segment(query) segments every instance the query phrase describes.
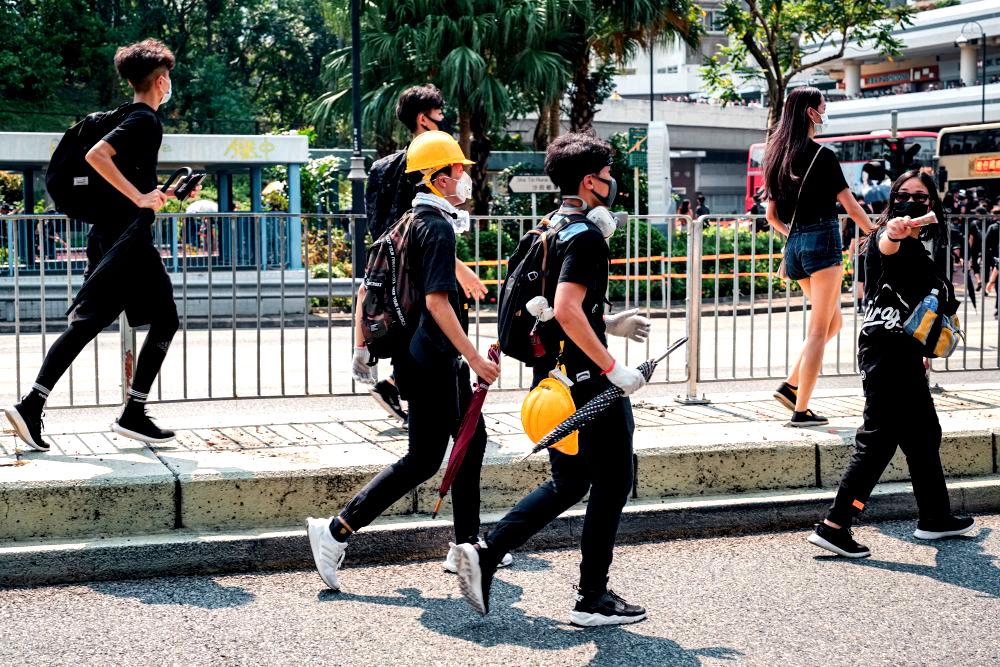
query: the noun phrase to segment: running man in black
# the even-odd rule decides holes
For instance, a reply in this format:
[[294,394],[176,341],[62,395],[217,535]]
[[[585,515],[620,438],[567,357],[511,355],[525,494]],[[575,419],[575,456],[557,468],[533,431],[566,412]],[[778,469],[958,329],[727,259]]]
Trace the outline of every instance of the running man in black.
[[[404,252],[410,278],[423,298],[418,324],[412,327],[409,343],[393,353],[392,364],[402,397],[409,402],[408,454],[381,471],[334,518],[307,518],[307,531],[318,573],[330,589],[339,590],[338,570],[346,552],[350,535],[370,524],[390,506],[439,470],[451,437],[457,433],[462,414],[462,402],[467,403],[468,372],[463,370],[462,356],[474,374],[493,384],[499,374],[499,366],[480,355],[462,328],[455,267],[456,229],[468,229],[468,214],[455,208],[471,196],[471,181],[463,170],[468,163],[456,139],[443,132],[432,131],[423,134],[411,143],[407,153],[407,171],[417,186],[417,193],[412,202],[413,220]],[[479,528],[479,470],[486,441],[485,424],[480,416],[476,434],[452,488],[454,501],[456,538],[461,541],[477,539]],[[364,349],[359,310],[356,347]]]
[[[943,211],[932,176],[911,170],[898,178],[891,188],[889,204],[874,232],[864,242],[864,258],[868,280],[865,315],[860,331],[858,360],[865,397],[864,422],[856,434],[855,450],[838,489],[834,503],[808,540],[817,546],[844,557],[859,558],[870,556],[869,548],[854,541],[850,528],[853,520],[867,505],[872,491],[899,446],[905,454],[920,515],[914,537],[927,540],[963,534],[974,528],[973,518],[953,516],[939,452],[942,433],[925,373],[922,345],[904,330],[903,325],[916,306],[936,288],[942,312],[953,313],[957,306],[947,268],[950,258],[943,227]],[[926,214],[931,209],[938,217],[938,223],[924,227],[910,225],[909,220]]]
[[[630,400],[624,396],[579,431],[579,453],[571,456],[549,448],[552,478],[519,502],[495,527],[482,544],[458,544],[459,585],[468,602],[482,615],[488,613],[491,584],[501,557],[524,543],[562,513],[590,494],[580,543],[582,555],[577,601],[570,618],[575,624],[587,626],[631,623],[645,619],[645,609],[628,603],[606,587],[622,510],[632,489],[633,473],[632,437],[634,425]],[[562,207],[552,216],[554,225],[567,216],[579,217],[559,229],[554,249],[558,280],[554,301],[555,316],[563,335],[562,361],[573,384],[571,392],[577,407],[613,385],[622,389],[626,397],[645,385],[642,373],[614,360],[607,347],[606,334],[626,324],[618,321],[612,328],[603,317],[609,270],[609,239],[616,229],[607,212],[618,187],[610,172],[611,148],[606,142],[585,134],[566,134],[548,146],[544,171],[562,192]]]
[[[411,208],[416,189],[406,173],[406,147],[376,161],[369,172],[366,190],[366,216],[369,230],[373,239],[377,239]],[[432,84],[410,87],[402,92],[397,101],[395,112],[398,119],[416,138],[425,132],[436,130],[452,134],[451,126],[444,114],[444,101],[439,90]],[[355,366],[354,378],[363,383],[374,383],[370,392],[373,398],[391,415],[407,423],[407,415],[402,406],[400,394],[393,376],[378,382],[372,369],[365,363]],[[479,299],[487,294],[486,288],[479,278],[467,265],[455,259],[455,275],[466,299]]]
[[[128,279],[109,285],[95,298],[86,298],[69,314],[69,327],[50,348],[30,392],[17,404],[4,410],[21,439],[36,450],[46,451],[51,447],[43,438],[43,407],[54,386],[86,345],[125,311],[131,326],[151,325],[137,360],[132,384],[122,414],[111,427],[117,434],[147,442],[163,442],[174,438],[173,432],[158,428],[145,413],[145,401],[179,324],[171,282],[159,254],[153,244],[151,225],[145,227],[149,243],[141,243],[127,265]],[[174,56],[164,44],[152,39],[119,48],[115,56],[116,69],[134,90],[133,101],[121,123],[93,147],[87,155],[87,162],[116,189],[99,219],[86,221],[92,223],[87,246],[88,274],[123,232],[139,215],[152,222],[154,213],[166,203],[168,196],[157,188],[156,169],[163,128],[155,111],[171,97],[170,71],[174,64]]]

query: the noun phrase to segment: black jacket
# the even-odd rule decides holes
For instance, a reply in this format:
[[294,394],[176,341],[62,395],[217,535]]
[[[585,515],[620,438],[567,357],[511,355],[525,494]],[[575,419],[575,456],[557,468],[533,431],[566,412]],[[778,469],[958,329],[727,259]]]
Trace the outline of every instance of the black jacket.
[[366,210],[368,227],[373,239],[377,239],[411,207],[415,192],[414,188],[405,172],[406,164],[406,148],[378,160],[373,164],[368,176],[366,191]]

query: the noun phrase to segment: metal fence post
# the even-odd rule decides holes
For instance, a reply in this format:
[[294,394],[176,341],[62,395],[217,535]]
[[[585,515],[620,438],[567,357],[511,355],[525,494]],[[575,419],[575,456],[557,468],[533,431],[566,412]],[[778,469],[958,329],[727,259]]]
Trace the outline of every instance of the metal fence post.
[[122,313],[119,319],[119,325],[121,334],[122,346],[122,399],[123,403],[127,401],[128,397],[128,392],[132,385],[135,369],[136,351],[136,336],[135,331],[128,323],[126,314]]
[[706,404],[710,402],[703,396],[698,397],[698,382],[700,375],[700,352],[702,265],[703,221],[705,215],[694,220],[688,219],[687,287],[687,357],[688,375],[686,396],[679,396],[674,400],[683,404]]

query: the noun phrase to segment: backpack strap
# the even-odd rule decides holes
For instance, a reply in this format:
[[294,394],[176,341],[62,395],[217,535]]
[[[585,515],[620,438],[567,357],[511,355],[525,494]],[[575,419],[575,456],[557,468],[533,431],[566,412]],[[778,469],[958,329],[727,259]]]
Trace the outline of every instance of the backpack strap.
[[544,231],[539,231],[537,228],[528,233],[536,233],[540,235],[543,250],[541,295],[546,295],[547,258],[548,260],[548,239],[561,231],[574,222],[581,222],[578,218],[583,218],[582,222],[589,222],[587,218],[581,214],[577,213],[573,213],[564,216],[562,220],[553,227],[549,221],[549,216],[544,217],[541,223],[547,227]]

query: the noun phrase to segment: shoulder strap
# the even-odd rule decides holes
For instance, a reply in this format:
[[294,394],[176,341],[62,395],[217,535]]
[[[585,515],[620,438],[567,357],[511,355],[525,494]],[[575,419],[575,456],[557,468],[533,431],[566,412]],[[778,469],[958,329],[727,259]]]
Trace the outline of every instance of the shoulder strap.
[[821,144],[814,155],[800,184],[799,192],[798,192],[792,218],[789,227],[789,232],[790,234],[795,220],[800,196],[805,182],[818,156],[824,148]]

